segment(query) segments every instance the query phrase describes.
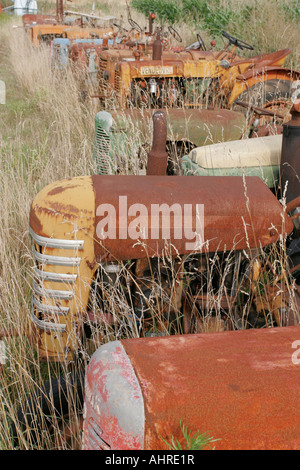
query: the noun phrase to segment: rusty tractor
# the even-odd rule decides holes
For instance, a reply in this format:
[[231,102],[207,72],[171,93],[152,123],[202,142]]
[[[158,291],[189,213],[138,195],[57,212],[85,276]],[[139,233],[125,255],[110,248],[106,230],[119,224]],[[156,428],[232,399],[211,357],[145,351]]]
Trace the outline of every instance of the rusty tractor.
[[[149,131],[152,127],[152,119],[155,109],[127,109],[116,111],[101,111],[96,114],[95,122],[94,160],[95,166],[93,171],[97,174],[138,174],[145,173],[147,164],[147,154],[151,147],[152,135]],[[213,143],[240,139],[247,131],[247,124],[245,115],[240,112],[221,109],[195,109],[171,108],[163,110],[167,120],[167,143],[168,163],[167,174],[181,174],[181,158],[194,148]]]
[[299,82],[299,73],[282,67],[291,49],[286,49],[269,54],[263,54],[245,59],[235,55],[236,48],[252,50],[251,46],[223,32],[225,36],[233,46],[232,50],[225,48],[221,51],[194,50],[190,48],[181,52],[163,51],[163,46],[159,38],[154,41],[151,58],[144,54],[142,50],[136,49],[131,57],[125,58],[115,53],[103,52],[100,58],[99,90],[99,97],[104,107],[113,100],[118,108],[145,107],[159,108],[172,107],[206,107],[211,105],[229,109],[238,107],[237,101],[245,101],[253,105],[283,114],[290,105],[289,100],[292,93],[292,85]]
[[52,40],[56,38],[66,38],[72,41],[76,39],[87,39],[91,38],[97,39],[101,38],[106,35],[113,34],[113,27],[99,28],[84,28],[76,26],[72,26],[64,24],[56,24],[54,25],[35,25],[31,27],[29,32],[31,41],[34,45],[38,45],[41,43],[51,44]]
[[[299,450],[300,420],[298,410],[298,391],[300,383],[299,367],[300,359],[299,327],[293,327],[188,335],[177,337],[164,337],[117,340],[101,346],[93,355],[87,368],[85,388],[85,417],[83,427],[83,450],[177,450],[177,463],[183,456],[178,451],[191,449],[190,444],[183,434],[185,428],[185,435],[209,437],[205,449],[228,450]],[[160,462],[167,456],[162,453]]]
[[[33,201],[30,216],[30,230],[35,244],[34,255],[36,263],[32,314],[41,355],[58,359],[65,356],[69,359],[80,343],[77,333],[82,330],[85,316],[105,321],[111,318],[104,306],[106,297],[96,292],[102,279],[121,280],[120,265],[128,260],[136,260],[129,270],[134,277],[132,297],[136,319],[145,327],[151,325],[151,302],[154,301],[150,273],[159,270],[159,258],[164,254],[166,239],[162,235],[157,239],[147,240],[146,247],[136,241],[141,238],[135,233],[134,241],[125,237],[123,242],[119,239],[101,238],[101,212],[98,207],[112,203],[117,214],[123,208],[115,204],[121,196],[126,195],[128,207],[133,204],[137,189],[137,185],[141,185],[138,198],[149,209],[152,204],[167,204],[174,208],[177,196],[185,200],[179,205],[191,203],[195,200],[201,200],[206,208],[206,221],[204,225],[205,242],[202,248],[205,253],[193,257],[186,247],[187,239],[170,238],[171,261],[162,274],[161,284],[167,286],[169,282],[170,269],[179,278],[168,295],[167,321],[170,327],[172,308],[175,312],[182,308],[182,300],[199,291],[203,300],[202,311],[209,309],[209,297],[216,302],[219,294],[225,313],[237,300],[239,275],[229,268],[227,280],[220,286],[217,275],[224,275],[221,264],[232,250],[241,257],[238,265],[245,263],[243,270],[250,276],[248,260],[243,258],[243,250],[257,250],[259,245],[266,246],[276,242],[283,231],[288,234],[293,231],[293,224],[274,195],[259,178],[246,178],[246,184],[242,177],[166,177],[167,156],[165,149],[158,151],[154,138],[154,149],[150,152],[146,176],[122,175],[81,177],[52,184],[44,189]],[[215,282],[210,281],[211,292],[208,292],[207,277],[206,254],[221,253],[217,271],[211,274],[212,278],[216,276]],[[182,272],[193,274],[189,282],[182,283]],[[75,223],[76,237],[66,237],[66,233],[72,233],[71,226]],[[113,228],[114,232],[125,230],[123,222]],[[175,253],[185,258],[178,264]],[[243,232],[247,226],[252,227],[247,236]],[[211,187],[214,187],[214,198],[210,200]],[[266,206],[270,217],[264,221]],[[65,197],[73,202],[71,206],[64,202]],[[250,206],[245,214],[246,203],[249,199]],[[55,331],[55,339],[46,332]],[[255,264],[256,276],[259,265],[256,259]],[[281,325],[280,311],[276,321]],[[51,213],[55,214],[55,225],[52,221]],[[60,290],[66,283],[70,289]],[[167,305],[161,305],[162,314]],[[113,193],[112,200],[106,195]],[[195,298],[192,303],[193,309],[196,304]],[[163,320],[160,327],[165,329]],[[247,190],[247,199],[245,194],[245,183]],[[227,226],[227,216],[231,222]],[[175,304],[170,303],[170,299],[174,299]],[[48,223],[51,234],[46,227]],[[161,116],[159,111],[155,117]],[[234,275],[238,278],[233,282]],[[195,223],[195,213],[192,218]],[[127,220],[128,225],[132,217]]]
[[[37,351],[41,360],[79,365],[78,357],[89,355],[103,342],[125,337],[158,336],[277,326],[296,325],[299,321],[296,305],[299,294],[293,283],[290,267],[271,263],[286,236],[293,232],[294,226],[288,211],[299,203],[293,198],[285,208],[259,177],[223,177],[167,176],[167,122],[163,111],[157,111],[153,116],[153,144],[149,156],[146,175],[96,175],[71,178],[53,183],[44,188],[33,200],[30,212],[30,232],[33,242],[34,269],[33,273],[30,342]],[[19,411],[19,428],[38,430],[35,420],[38,399],[30,397]],[[72,387],[79,387],[82,404],[79,368]],[[42,389],[42,396],[48,396],[53,384]],[[58,387],[65,387],[69,379],[62,377]],[[49,398],[46,399],[45,413],[49,415]],[[58,406],[63,394],[57,391]],[[61,407],[61,415],[67,410]]]
[[[242,161],[233,161],[230,155],[235,155],[238,159],[242,152],[248,164],[247,176],[262,176],[259,163],[253,168],[252,160],[260,155],[267,155],[268,161],[273,160],[274,164],[262,165],[268,185],[274,184],[274,178],[278,177],[282,137],[283,127],[274,121],[262,124],[261,117],[274,118],[284,118],[276,112],[240,102],[239,105],[250,110],[255,118],[250,126],[244,112],[236,111],[217,108],[211,109],[199,109],[169,108],[163,109],[167,119],[167,132],[168,174],[227,175],[240,175],[244,172],[241,166]],[[126,174],[130,173],[137,174],[144,173],[147,163],[147,153],[150,148],[152,139],[152,117],[156,109],[141,108],[98,112],[95,117],[94,159],[95,165],[94,170],[96,174]],[[195,163],[202,158],[210,159],[212,171],[203,170]],[[268,137],[256,141],[244,140],[247,136],[251,139],[255,137]],[[226,169],[226,157],[230,160],[229,169]],[[218,169],[215,162],[217,158],[220,162]],[[231,169],[236,167],[236,171]]]

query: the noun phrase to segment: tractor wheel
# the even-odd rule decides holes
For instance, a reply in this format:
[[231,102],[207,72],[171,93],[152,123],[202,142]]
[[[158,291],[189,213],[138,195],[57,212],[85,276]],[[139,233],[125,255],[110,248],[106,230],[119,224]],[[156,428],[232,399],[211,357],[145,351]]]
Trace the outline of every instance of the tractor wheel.
[[83,392],[84,372],[74,375],[72,373],[56,378],[52,378],[50,382],[45,383],[42,387],[38,388],[29,396],[24,404],[19,408],[16,421],[12,424],[12,435],[15,448],[59,450],[72,449],[80,449],[80,435],[82,420],[83,402],[84,396]]
[[[291,90],[292,80],[288,79],[282,79],[274,78],[258,82],[241,93],[238,98],[233,104],[232,109],[238,111],[242,112],[246,115],[249,125],[252,125],[256,118],[260,119],[257,127],[261,129],[265,129],[269,126],[274,130],[269,133],[278,133],[275,129],[292,118],[290,114],[292,89]],[[245,108],[237,104],[238,101],[244,102],[256,107],[265,109],[274,113],[274,115],[258,115],[249,108]]]

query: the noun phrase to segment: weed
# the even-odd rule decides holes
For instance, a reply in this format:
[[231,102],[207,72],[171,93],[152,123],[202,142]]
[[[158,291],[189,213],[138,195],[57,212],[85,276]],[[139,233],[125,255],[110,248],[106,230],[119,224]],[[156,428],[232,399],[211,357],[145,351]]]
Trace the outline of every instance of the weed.
[[172,435],[171,440],[169,443],[164,439],[162,438],[163,442],[168,446],[169,450],[206,450],[204,449],[215,450],[211,445],[221,439],[215,439],[207,433],[199,433],[199,431],[193,434],[183,422],[181,418],[180,423],[180,427],[183,438],[183,444],[178,439],[173,436]]

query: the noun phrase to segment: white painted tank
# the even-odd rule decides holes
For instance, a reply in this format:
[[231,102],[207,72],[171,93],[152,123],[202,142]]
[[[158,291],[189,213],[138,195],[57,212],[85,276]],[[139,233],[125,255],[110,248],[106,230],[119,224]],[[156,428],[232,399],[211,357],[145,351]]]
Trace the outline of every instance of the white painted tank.
[[23,16],[26,12],[26,6],[27,0],[15,0],[14,5],[14,13],[19,16]]
[[194,149],[190,152],[190,159],[202,168],[236,168],[240,167],[244,168],[258,166],[272,166],[280,164],[282,141],[282,135],[276,135],[274,136],[261,137],[250,139],[239,140],[228,142],[224,142],[201,147]]
[[38,10],[37,4],[36,0],[15,0],[14,5],[14,13],[19,16],[23,16],[23,15],[28,13],[31,14],[36,14]]

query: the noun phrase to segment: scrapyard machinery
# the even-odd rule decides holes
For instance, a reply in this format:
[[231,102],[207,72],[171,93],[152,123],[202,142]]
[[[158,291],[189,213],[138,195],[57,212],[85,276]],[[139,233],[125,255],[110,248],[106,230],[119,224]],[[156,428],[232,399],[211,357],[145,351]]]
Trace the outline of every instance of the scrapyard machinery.
[[[167,162],[166,144],[167,128],[164,114],[159,110],[153,116],[154,136],[146,175],[97,175],[71,178],[50,184],[33,199],[30,214],[30,233],[34,242],[33,255],[34,261],[30,340],[42,360],[74,364],[74,359],[84,351],[94,350],[104,339],[205,332],[272,326],[296,325],[300,320],[297,312],[299,290],[293,288],[292,272],[285,266],[281,272],[271,264],[272,247],[280,245],[285,237],[293,232],[294,226],[288,212],[298,206],[298,199],[292,199],[287,207],[283,206],[259,177],[220,177],[166,176]],[[22,429],[37,429],[35,400],[29,399],[20,409],[18,426]]]
[[291,49],[285,49],[269,54],[264,54],[247,58],[240,57],[235,54],[236,48],[245,49],[254,49],[251,45],[245,43],[223,31],[223,35],[233,47],[231,51],[226,48],[220,51],[205,50],[188,48],[184,51],[164,54],[163,49],[159,36],[153,44],[153,53],[150,59],[140,51],[136,51],[135,56],[130,58],[116,60],[111,59],[107,52],[100,58],[99,95],[105,106],[105,100],[114,99],[117,108],[144,107],[160,108],[171,107],[206,107],[211,105],[229,109],[238,106],[236,102],[240,100],[248,102],[253,105],[274,110],[280,114],[288,106],[287,101],[291,98],[293,82],[299,83],[299,73],[282,67]]

